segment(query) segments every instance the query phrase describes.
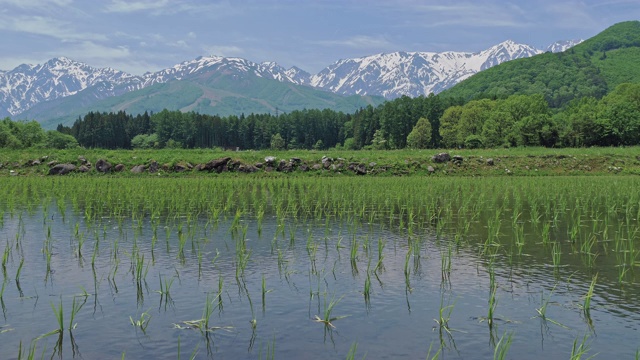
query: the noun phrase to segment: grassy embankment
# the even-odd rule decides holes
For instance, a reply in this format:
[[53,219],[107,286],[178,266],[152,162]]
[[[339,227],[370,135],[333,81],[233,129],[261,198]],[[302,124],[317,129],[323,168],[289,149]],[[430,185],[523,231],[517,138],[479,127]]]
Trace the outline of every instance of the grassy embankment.
[[[230,157],[232,162],[252,165],[265,162],[266,156],[276,156],[276,162],[297,158],[310,169],[304,173],[299,168],[286,175],[311,176],[355,175],[354,171],[348,169],[350,165],[362,164],[366,169],[367,175],[386,176],[412,175],[417,176],[489,176],[512,175],[522,176],[640,174],[640,147],[622,148],[579,148],[557,149],[537,148],[437,150],[352,151],[344,150],[309,151],[226,151],[207,149],[186,150],[176,149],[152,150],[119,150],[81,149],[65,150],[31,149],[17,151],[3,150],[0,154],[0,176],[19,175],[47,175],[50,162],[80,165],[79,157],[85,157],[92,165],[87,173],[74,173],[69,176],[90,176],[97,173],[94,166],[98,159],[105,159],[113,165],[123,164],[126,168],[116,176],[142,176],[146,174],[132,174],[130,170],[137,165],[148,165],[155,160],[160,167],[157,175],[178,176],[198,176],[207,175],[205,171],[190,170],[179,173],[173,170],[177,164],[195,166],[216,159]],[[431,157],[440,152],[447,152],[452,156],[461,155],[463,162],[436,163]],[[313,170],[313,165],[322,165],[323,155],[334,160],[328,169]],[[285,176],[275,169],[267,174],[264,167],[254,174],[245,176]],[[238,170],[225,175],[238,176]],[[39,160],[39,164],[32,165],[33,160]],[[431,166],[434,172],[428,171]]]

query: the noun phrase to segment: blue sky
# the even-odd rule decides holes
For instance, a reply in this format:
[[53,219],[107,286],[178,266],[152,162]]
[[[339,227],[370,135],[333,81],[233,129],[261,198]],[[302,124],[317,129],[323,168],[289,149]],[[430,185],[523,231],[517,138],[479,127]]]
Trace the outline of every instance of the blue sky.
[[617,22],[640,19],[640,1],[538,0],[501,1],[495,0],[461,1],[371,0],[259,0],[213,1],[196,0],[0,0],[0,69],[9,70],[23,63],[37,64],[54,57],[64,56],[98,67],[111,67],[139,75],[147,71],[156,71],[202,55],[237,56],[256,62],[274,61],[285,67],[294,65],[314,74],[339,59],[396,51],[479,51],[508,39],[542,48],[557,40],[588,38]]

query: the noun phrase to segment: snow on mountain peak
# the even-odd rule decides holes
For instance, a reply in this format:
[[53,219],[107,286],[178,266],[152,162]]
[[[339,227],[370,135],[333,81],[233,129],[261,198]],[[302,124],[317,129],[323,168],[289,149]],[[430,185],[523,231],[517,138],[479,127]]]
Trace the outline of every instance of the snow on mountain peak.
[[550,45],[546,48],[546,51],[555,53],[562,52],[563,52],[574,46],[579,44],[583,42],[583,40],[579,39],[572,39],[574,40],[569,40],[557,41]]
[[439,53],[427,52],[398,52],[377,54],[358,58],[341,60],[328,67],[316,75],[311,77],[310,85],[345,95],[356,94],[364,95],[368,94],[382,95],[388,98],[393,98],[405,95],[410,96],[426,95],[430,93],[437,93],[461,81],[482,70],[513,59],[532,56],[543,52],[528,45],[518,44],[511,40],[507,40],[486,50],[475,53],[455,52],[451,51]]
[[[533,56],[543,52],[528,45],[507,40],[488,49],[474,53],[449,51],[440,53],[430,52],[407,52],[403,51],[384,53],[337,61],[317,74],[312,75],[294,66],[286,70],[273,61],[255,63],[245,59],[212,55],[199,57],[177,64],[172,67],[152,73],[136,76],[109,68],[95,68],[63,56],[51,59],[44,64],[34,65],[23,64],[10,71],[0,70],[0,116],[16,115],[41,102],[72,95],[91,87],[105,85],[98,93],[103,97],[112,96],[155,84],[190,78],[213,72],[221,72],[238,75],[249,74],[278,81],[310,86],[345,95],[381,95],[391,99],[401,96],[417,96],[437,93],[483,70],[509,60]],[[555,52],[562,51],[581,42],[579,39],[553,43],[546,50]]]

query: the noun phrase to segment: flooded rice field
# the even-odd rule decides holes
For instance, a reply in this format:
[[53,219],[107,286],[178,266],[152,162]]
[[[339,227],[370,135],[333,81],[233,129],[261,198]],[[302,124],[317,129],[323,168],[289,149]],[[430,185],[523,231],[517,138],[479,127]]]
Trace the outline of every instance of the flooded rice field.
[[526,359],[637,358],[640,345],[640,287],[638,283],[640,240],[640,179],[631,177],[582,177],[506,178],[417,178],[174,178],[117,179],[105,178],[10,178],[0,180],[0,254],[2,261],[0,352],[3,358],[121,359],[156,358],[311,359],[364,358]]

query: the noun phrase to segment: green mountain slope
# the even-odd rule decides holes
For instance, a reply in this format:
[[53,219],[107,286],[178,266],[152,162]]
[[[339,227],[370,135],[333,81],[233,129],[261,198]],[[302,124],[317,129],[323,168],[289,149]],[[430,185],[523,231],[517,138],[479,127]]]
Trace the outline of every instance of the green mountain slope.
[[384,101],[383,97],[342,96],[304,86],[281,82],[252,75],[223,72],[210,72],[196,75],[187,79],[154,85],[118,96],[100,99],[95,94],[101,90],[99,87],[86,90],[76,95],[37,105],[18,116],[23,119],[35,119],[41,123],[44,128],[54,128],[59,124],[70,125],[79,117],[91,111],[106,112],[116,112],[122,110],[132,114],[151,112],[158,112],[164,109],[185,111],[193,111],[205,114],[216,114],[223,116],[256,113],[272,113],[306,109],[330,109],[351,113],[368,105],[376,106]]
[[630,21],[614,25],[592,38],[562,53],[557,54],[547,53],[529,58],[520,59],[504,63],[481,72],[445,91],[441,95],[449,97],[459,97],[466,100],[482,98],[503,98],[516,94],[530,95],[535,94],[543,94],[551,107],[559,108],[576,98],[590,96],[601,98],[621,83],[630,82],[640,82],[640,38],[640,21]]

